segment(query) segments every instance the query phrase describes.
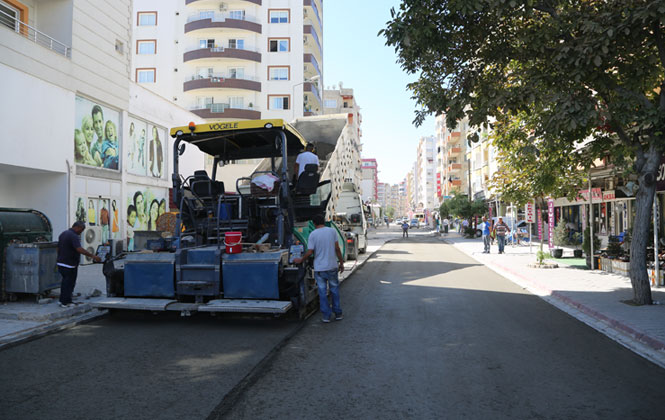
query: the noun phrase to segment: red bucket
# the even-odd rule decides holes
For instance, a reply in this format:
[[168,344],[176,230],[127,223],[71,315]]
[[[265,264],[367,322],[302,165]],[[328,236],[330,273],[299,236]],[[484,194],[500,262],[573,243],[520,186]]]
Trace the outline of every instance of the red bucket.
[[242,252],[242,244],[241,246],[242,238],[242,232],[227,232],[224,237],[225,251],[228,254],[236,254]]

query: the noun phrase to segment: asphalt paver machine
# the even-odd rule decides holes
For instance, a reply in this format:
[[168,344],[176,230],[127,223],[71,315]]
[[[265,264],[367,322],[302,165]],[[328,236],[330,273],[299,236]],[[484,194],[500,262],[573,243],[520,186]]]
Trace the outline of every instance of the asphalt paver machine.
[[[281,120],[256,120],[232,122],[217,122],[173,128],[170,133],[174,139],[174,169],[172,177],[174,200],[179,206],[172,249],[166,252],[137,252],[110,259],[103,265],[107,283],[107,297],[96,300],[93,304],[99,308],[162,311],[179,311],[184,315],[194,312],[240,312],[282,314],[294,309],[302,318],[308,313],[307,308],[318,296],[310,262],[298,265],[291,261],[306,250],[309,234],[314,228],[310,220],[314,214],[325,214],[331,191],[330,180],[320,181],[316,166],[310,167],[296,180],[289,171],[305,144],[305,139],[293,127]],[[184,179],[179,173],[179,159],[187,147],[194,147],[214,158],[211,175],[202,170]],[[237,180],[236,185],[230,186],[216,180],[217,171],[227,163],[251,159],[262,159],[261,169]],[[337,229],[341,250],[345,242],[341,232]]]

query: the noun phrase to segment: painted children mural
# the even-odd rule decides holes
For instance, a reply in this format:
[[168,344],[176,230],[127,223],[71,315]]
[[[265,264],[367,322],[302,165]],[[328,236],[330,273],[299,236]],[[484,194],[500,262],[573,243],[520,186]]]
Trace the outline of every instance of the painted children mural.
[[75,97],[75,121],[74,142],[75,160],[78,164],[107,169],[118,170],[120,165],[119,152],[121,142],[119,129],[120,125],[120,116],[119,112],[81,97]]
[[153,231],[157,230],[157,220],[159,216],[167,211],[166,206],[166,200],[167,192],[165,189],[153,188],[142,186],[128,186],[127,207],[125,212],[127,219],[126,218],[127,246],[130,251],[134,250],[134,236],[136,231],[144,231],[148,230]]

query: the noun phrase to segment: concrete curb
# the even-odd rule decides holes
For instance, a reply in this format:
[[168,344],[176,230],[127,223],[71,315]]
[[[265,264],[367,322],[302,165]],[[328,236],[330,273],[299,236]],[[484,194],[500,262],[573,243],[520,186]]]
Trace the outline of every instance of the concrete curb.
[[[453,243],[442,240],[475,260],[522,287],[535,294],[567,313],[607,336],[627,348],[665,369],[665,343],[624,323],[571,298],[560,292],[551,289],[543,284],[498,263],[485,263],[477,259],[471,254],[467,253]],[[585,315],[588,319],[582,318],[579,314]]]
[[106,315],[107,311],[102,311],[95,309],[91,309],[90,311],[84,312],[71,317],[48,323],[40,325],[13,333],[7,335],[0,338],[0,351],[14,346],[20,344],[37,339],[55,332],[70,328],[77,325],[86,323]]

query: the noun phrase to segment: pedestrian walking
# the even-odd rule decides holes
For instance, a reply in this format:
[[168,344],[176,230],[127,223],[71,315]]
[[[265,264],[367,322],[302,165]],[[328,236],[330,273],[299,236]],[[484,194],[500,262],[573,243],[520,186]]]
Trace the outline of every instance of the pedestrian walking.
[[[294,259],[295,263],[299,264],[307,259],[314,253],[314,276],[317,284],[320,304],[320,309],[322,313],[322,322],[327,323],[332,319],[333,312],[336,320],[342,320],[343,316],[340,301],[338,271],[340,273],[344,271],[344,263],[342,254],[339,246],[337,232],[335,229],[325,226],[325,220],[323,215],[315,215],[312,220],[316,228],[309,236],[308,241],[308,249],[302,257]],[[332,310],[328,300],[327,291],[328,287],[332,298]]]
[[490,226],[491,226],[486,217],[483,216],[482,221],[482,222],[479,226],[482,232],[482,237],[484,246],[484,250],[483,253],[485,253],[489,254],[490,252],[490,244],[491,240],[490,235],[491,231]]
[[404,237],[408,238],[409,223],[407,221],[403,221],[402,225],[401,225],[403,232],[403,239]]
[[100,262],[101,258],[92,254],[81,247],[80,239],[80,235],[85,228],[85,223],[78,221],[73,224],[71,228],[61,233],[58,240],[57,255],[57,267],[62,279],[60,291],[59,305],[64,308],[75,306],[72,302],[72,294],[75,287],[80,259],[80,255],[84,255],[92,259],[96,262]]
[[443,231],[446,236],[449,230],[450,222],[450,221],[447,217],[445,218],[442,220]]
[[506,233],[511,231],[507,225],[503,220],[502,217],[498,217],[498,222],[494,226],[493,232],[495,233],[497,239],[499,251],[499,255],[504,253],[505,241]]

